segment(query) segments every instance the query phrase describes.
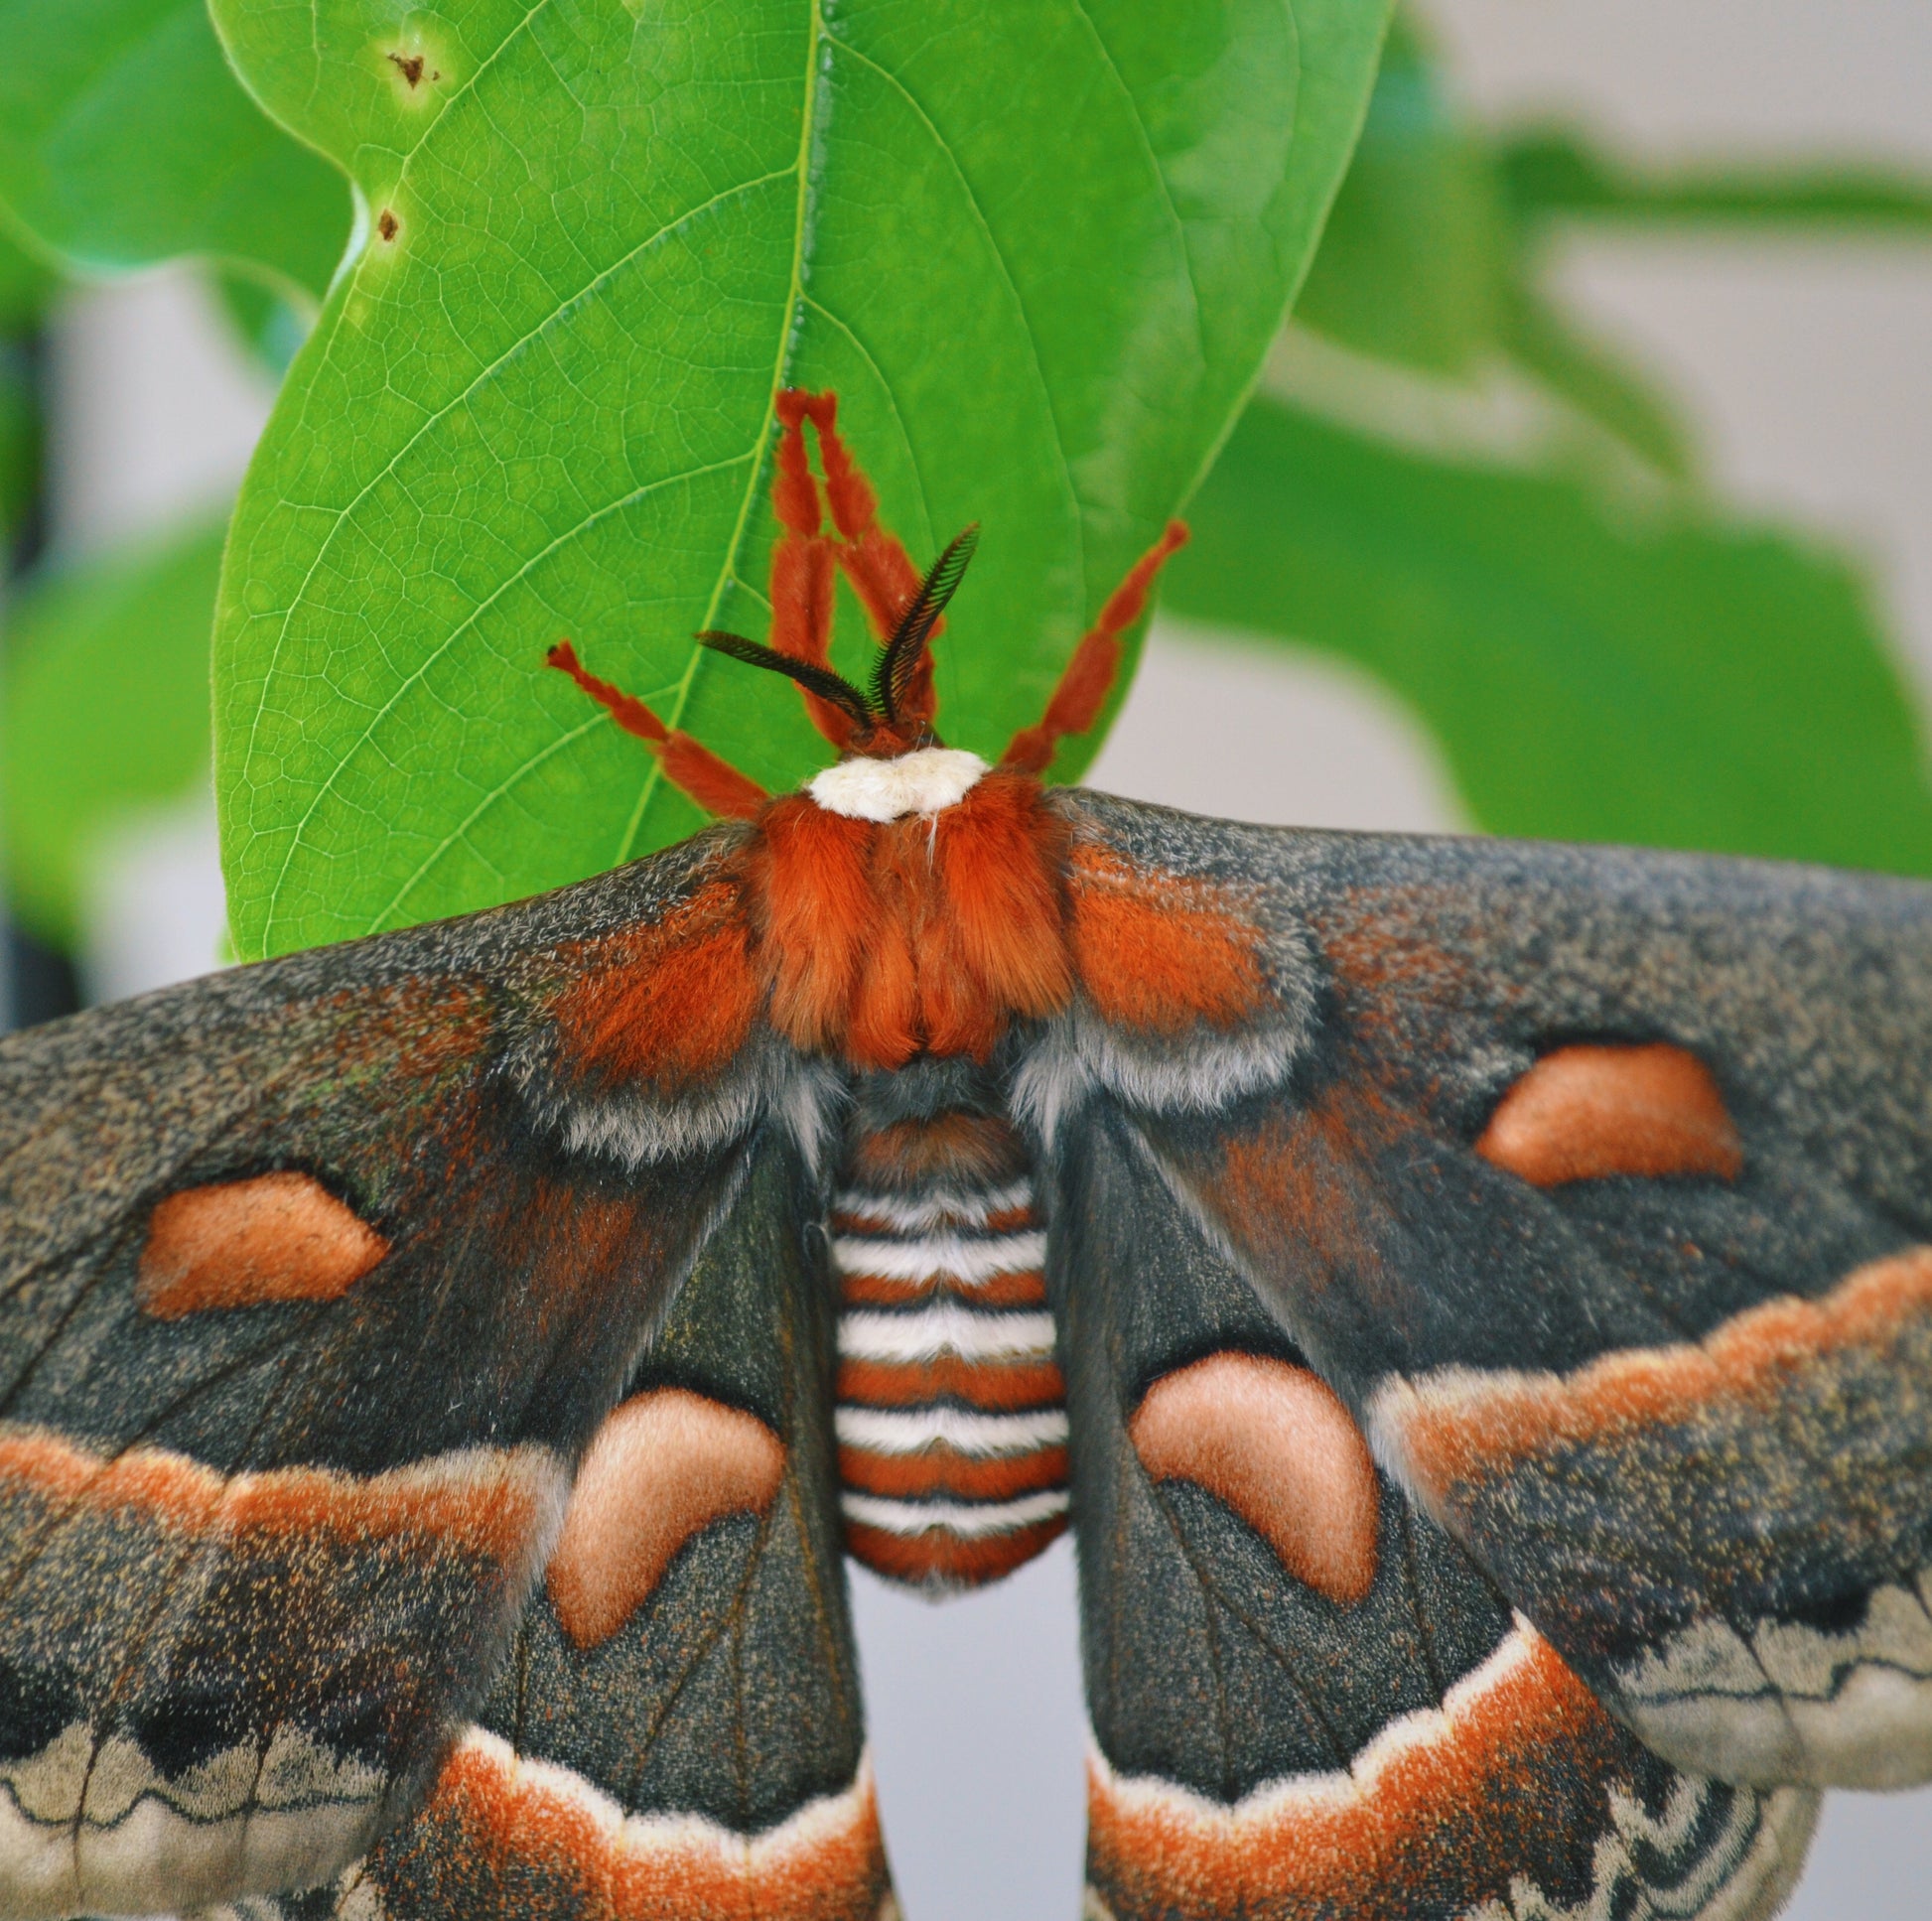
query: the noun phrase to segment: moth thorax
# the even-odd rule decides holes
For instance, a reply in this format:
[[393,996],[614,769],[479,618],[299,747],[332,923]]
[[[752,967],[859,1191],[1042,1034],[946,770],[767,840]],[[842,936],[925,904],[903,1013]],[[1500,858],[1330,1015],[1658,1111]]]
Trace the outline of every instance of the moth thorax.
[[835,814],[883,824],[913,814],[932,814],[959,803],[988,770],[987,763],[970,751],[931,747],[890,758],[851,757],[819,772],[806,785],[806,790],[820,807]]

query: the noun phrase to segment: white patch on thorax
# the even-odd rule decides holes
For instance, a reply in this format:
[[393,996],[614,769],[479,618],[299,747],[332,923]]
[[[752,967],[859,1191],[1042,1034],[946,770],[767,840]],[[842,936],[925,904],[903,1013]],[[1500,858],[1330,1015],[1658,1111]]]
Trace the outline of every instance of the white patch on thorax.
[[969,751],[933,747],[886,760],[856,756],[822,770],[806,783],[806,790],[822,808],[835,814],[886,824],[909,814],[932,814],[958,803],[988,769],[985,761]]

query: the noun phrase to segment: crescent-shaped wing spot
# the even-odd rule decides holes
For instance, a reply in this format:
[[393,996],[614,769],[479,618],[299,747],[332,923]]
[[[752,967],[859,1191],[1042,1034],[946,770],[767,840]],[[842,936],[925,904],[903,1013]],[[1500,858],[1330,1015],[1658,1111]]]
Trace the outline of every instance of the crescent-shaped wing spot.
[[194,1312],[283,1303],[338,1300],[387,1256],[391,1244],[307,1173],[284,1171],[188,1189],[166,1197],[154,1208],[138,1266],[135,1293],[140,1309],[154,1318],[175,1319]]
[[1379,1494],[1373,1461],[1360,1431],[1340,1399],[1315,1374],[1278,1359],[1223,1351],[1168,1375],[1153,1384],[1129,1423],[1129,1434],[1144,1466],[1154,1479],[1187,1479],[1214,1495],[1266,1540],[1292,1575],[1338,1605],[1352,1605],[1368,1595],[1376,1572]]
[[1572,1045],[1542,1056],[1505,1094],[1475,1147],[1480,1156],[1537,1186],[1614,1175],[1710,1175],[1732,1180],[1742,1168],[1740,1141],[1710,1070],[1696,1055],[1666,1042],[1641,1045]]
[[739,1513],[764,1513],[782,1481],[787,1451],[776,1436],[758,1418],[683,1389],[665,1388],[633,1397],[616,1409],[596,1435],[580,1470],[547,1578],[551,1600],[565,1632],[580,1649],[596,1646],[617,1632],[656,1587],[672,1560],[689,1539],[720,1518]]

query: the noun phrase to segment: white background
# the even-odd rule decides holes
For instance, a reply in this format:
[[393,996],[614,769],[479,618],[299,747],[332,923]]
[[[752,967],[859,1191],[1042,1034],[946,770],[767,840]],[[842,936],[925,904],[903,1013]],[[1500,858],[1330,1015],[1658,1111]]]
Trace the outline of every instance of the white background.
[[[1793,514],[1870,557],[1907,672],[1932,697],[1932,247],[1865,242],[1718,241],[1702,236],[1573,242],[1561,270],[1579,306],[1675,382],[1725,494],[1747,506]],[[1573,113],[1652,159],[1718,155],[1896,157],[1932,175],[1932,7],[1921,0],[1438,0],[1429,13],[1466,98],[1494,114]],[[911,1921],[1069,1921],[1079,1910],[1082,1730],[1070,1554],[1064,1544],[997,1591],[934,1609],[856,1576],[855,1596],[889,1842]],[[1398,704],[1359,677],[1313,659],[1164,621],[1092,784],[1222,815],[1319,825],[1425,829],[1462,825],[1436,754]],[[192,281],[167,272],[76,299],[56,344],[55,545],[70,554],[173,519],[232,487],[266,410],[268,390],[235,356]],[[88,979],[102,999],[203,970],[211,960],[220,919],[210,805],[204,799],[133,830],[107,860],[92,910]],[[1932,1909],[1932,1796],[1833,1796],[1793,1921],[1921,1921]]]

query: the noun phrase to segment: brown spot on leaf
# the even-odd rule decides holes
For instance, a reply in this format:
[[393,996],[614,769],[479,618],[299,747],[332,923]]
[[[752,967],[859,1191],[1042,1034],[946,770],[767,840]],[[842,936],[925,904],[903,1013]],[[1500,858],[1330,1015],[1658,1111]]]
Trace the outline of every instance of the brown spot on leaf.
[[1477,1154],[1539,1187],[1613,1175],[1708,1175],[1731,1180],[1742,1168],[1741,1145],[1715,1081],[1703,1061],[1680,1047],[1659,1043],[1646,1045],[1574,1045],[1544,1055],[1507,1091],[1476,1145]]
[[377,222],[378,231],[383,241],[393,241],[399,229],[399,222],[392,211],[386,208],[381,213]]
[[617,1409],[597,1433],[580,1470],[546,1580],[561,1627],[579,1649],[597,1646],[616,1633],[652,1592],[685,1541],[724,1516],[768,1509],[783,1477],[786,1448],[758,1418],[683,1389],[662,1389],[634,1396]]
[[1275,1358],[1223,1351],[1165,1376],[1151,1387],[1129,1423],[1129,1437],[1152,1478],[1190,1480],[1224,1503],[1267,1541],[1290,1574],[1336,1604],[1352,1604],[1367,1596],[1375,1578],[1380,1492],[1368,1446],[1350,1414],[1334,1393],[1311,1371]]
[[396,67],[412,90],[419,85],[424,75],[425,58],[421,54],[407,55],[391,52],[387,57]]
[[337,1300],[388,1254],[390,1243],[306,1173],[279,1172],[185,1190],[165,1198],[154,1209],[138,1266],[135,1297],[144,1313],[171,1320],[193,1312],[278,1303]]

